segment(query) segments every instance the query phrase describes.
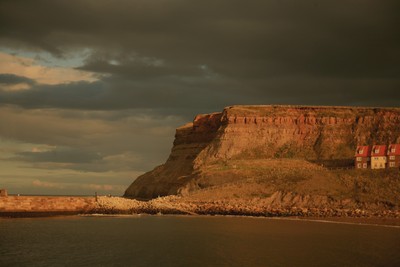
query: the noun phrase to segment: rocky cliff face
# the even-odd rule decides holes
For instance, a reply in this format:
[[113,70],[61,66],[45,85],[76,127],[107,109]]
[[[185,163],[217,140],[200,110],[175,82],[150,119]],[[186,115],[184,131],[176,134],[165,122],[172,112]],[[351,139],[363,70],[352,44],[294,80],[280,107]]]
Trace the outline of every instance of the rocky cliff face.
[[200,188],[213,185],[212,178],[208,177],[206,183],[199,183],[204,169],[216,162],[226,162],[237,160],[283,158],[299,159],[326,164],[341,164],[352,161],[356,145],[400,142],[400,108],[319,107],[302,106],[234,106],[225,108],[223,112],[196,116],[193,123],[189,123],[177,129],[173,148],[166,163],[137,178],[125,192],[125,196],[129,197],[149,199],[154,197],[187,192]]

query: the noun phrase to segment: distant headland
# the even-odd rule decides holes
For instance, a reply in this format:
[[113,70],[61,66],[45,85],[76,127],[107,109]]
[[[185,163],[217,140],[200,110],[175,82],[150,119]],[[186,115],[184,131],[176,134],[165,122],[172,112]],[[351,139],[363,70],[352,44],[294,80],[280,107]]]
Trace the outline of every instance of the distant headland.
[[125,197],[140,199],[153,199],[160,196],[177,195],[182,203],[207,203],[216,210],[223,206],[238,207],[232,213],[244,213],[250,210],[266,214],[317,215],[351,216],[358,214],[398,213],[400,204],[400,179],[398,167],[381,170],[358,169],[356,153],[358,146],[367,146],[371,144],[398,144],[400,140],[400,108],[385,108],[318,106],[289,106],[270,105],[266,106],[229,106],[221,112],[196,116],[193,121],[177,129],[172,150],[166,163],[137,178],[125,192]]

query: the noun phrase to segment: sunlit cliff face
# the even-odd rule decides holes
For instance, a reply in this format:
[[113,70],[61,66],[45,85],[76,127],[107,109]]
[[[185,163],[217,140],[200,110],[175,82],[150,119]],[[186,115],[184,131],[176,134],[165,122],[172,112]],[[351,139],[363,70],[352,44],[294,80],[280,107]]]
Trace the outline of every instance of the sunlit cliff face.
[[244,3],[236,1],[203,1],[196,3],[181,0],[167,1],[73,1],[63,2],[43,0],[32,2],[6,0],[0,4],[0,187],[7,187],[11,193],[39,193],[92,194],[94,190],[121,195],[125,187],[138,175],[164,161],[171,148],[175,128],[199,114],[213,112],[234,104],[299,104],[322,105],[399,106],[400,97],[398,72],[399,52],[397,1],[369,1],[348,3],[304,1],[252,1]]

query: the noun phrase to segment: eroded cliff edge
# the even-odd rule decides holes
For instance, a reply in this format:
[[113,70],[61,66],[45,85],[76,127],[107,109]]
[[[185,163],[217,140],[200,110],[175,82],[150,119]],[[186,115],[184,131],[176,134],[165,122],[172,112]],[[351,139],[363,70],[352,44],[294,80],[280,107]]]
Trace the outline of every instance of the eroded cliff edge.
[[[249,196],[258,197],[268,197],[279,191],[284,195],[290,194],[294,198],[298,195],[302,198],[312,195],[324,196],[329,199],[360,201],[368,195],[373,195],[377,192],[364,192],[366,187],[372,190],[379,190],[377,184],[369,184],[369,180],[359,180],[360,185],[356,185],[358,173],[331,171],[328,167],[351,166],[356,145],[400,142],[400,108],[326,107],[298,106],[233,106],[225,108],[222,112],[196,116],[194,121],[177,129],[174,144],[170,155],[166,163],[137,178],[126,191],[124,196],[141,199],[146,199],[175,194],[196,196],[201,191],[204,196],[221,198]],[[388,177],[392,192],[389,198],[380,199],[378,193],[376,202],[390,202],[389,206],[398,204],[398,183],[391,180],[397,178],[398,173],[382,173],[381,176]],[[387,195],[383,188],[380,194]],[[372,177],[376,174],[366,174]]]

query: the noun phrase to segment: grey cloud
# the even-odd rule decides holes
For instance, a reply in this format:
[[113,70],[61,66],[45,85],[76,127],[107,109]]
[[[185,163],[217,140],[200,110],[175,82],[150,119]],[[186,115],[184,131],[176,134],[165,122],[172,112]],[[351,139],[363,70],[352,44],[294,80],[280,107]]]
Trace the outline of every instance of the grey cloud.
[[22,152],[18,153],[16,158],[13,158],[13,160],[17,160],[31,162],[43,162],[66,163],[88,163],[100,160],[103,158],[99,153],[92,153],[75,149],[55,149],[55,150],[39,152]]
[[[1,103],[14,104],[29,108],[38,108],[42,107],[97,110],[154,109],[163,114],[178,114],[190,119],[195,113],[219,110],[224,106],[234,104],[257,104],[261,103],[350,105],[356,103],[363,105],[398,105],[397,95],[400,53],[398,1],[348,1],[344,3],[333,1],[217,1],[192,2],[177,0],[173,1],[117,1],[100,3],[91,1],[37,1],[30,3],[22,1],[1,1],[0,6],[0,37],[4,45],[17,46],[30,50],[42,49],[62,58],[67,56],[69,51],[88,48],[93,52],[78,69],[109,75],[94,83],[77,83],[53,86],[36,85],[31,91],[3,93],[0,97]],[[383,93],[376,97],[370,92],[377,88]]]
[[33,85],[30,90],[0,92],[0,103],[17,105],[26,108],[53,108],[87,110],[120,110],[120,113],[109,113],[109,119],[116,119],[127,114],[124,110],[132,112],[166,116],[172,114],[184,116],[186,120],[190,120],[198,113],[203,113],[221,110],[225,106],[236,104],[294,104],[317,105],[335,105],[396,106],[400,106],[400,80],[362,79],[346,79],[306,78],[292,77],[268,79],[251,83],[235,83],[217,80],[211,81],[183,81],[179,78],[167,77],[155,79],[149,84],[144,81],[139,81],[120,80],[116,77],[110,77],[100,81],[91,83],[83,82],[58,85]]
[[18,91],[0,92],[0,104],[12,104],[21,106],[27,108],[42,108],[46,107],[53,108],[55,107],[62,108],[66,107],[71,108],[81,108],[85,106],[88,109],[92,109],[99,105],[98,102],[106,98],[102,96],[106,93],[101,83],[97,82],[74,82],[74,83],[51,85],[46,85],[40,84],[32,86],[32,88],[28,90]]
[[[212,85],[209,86],[210,91],[205,94],[201,94],[200,91],[204,87],[200,85],[193,85],[193,82],[172,78],[166,78],[155,80],[150,84],[143,81],[139,81],[119,80],[114,77],[96,82],[79,82],[66,84],[52,85],[34,85],[30,90],[16,91],[8,91],[0,92],[0,103],[17,105],[26,108],[60,108],[88,110],[101,110],[146,109],[158,110],[162,114],[173,114],[184,115],[190,118],[194,116],[193,108],[200,112],[210,110],[210,107],[220,109],[223,95],[219,95],[219,89]],[[192,88],[188,88],[191,84]]]
[[33,84],[36,82],[26,77],[25,77],[12,74],[4,74],[0,73],[0,84],[5,84],[7,85],[24,83],[29,84]]
[[[19,152],[14,156],[3,160],[23,162],[27,163],[29,167],[33,167],[37,169],[53,170],[68,169],[83,172],[106,172],[137,171],[143,172],[148,170],[158,164],[159,162],[149,161],[144,158],[149,157],[157,151],[145,152],[141,152],[141,157],[137,157],[131,152],[127,152],[120,154],[112,154],[106,155],[111,151],[94,152],[87,148],[66,148],[58,149],[40,152]],[[136,152],[141,148],[135,148]]]
[[[207,64],[221,74],[230,77],[240,77],[245,80],[273,76],[292,74],[337,77],[394,77],[398,72],[399,48],[398,11],[399,5],[397,1],[375,2],[377,1],[348,1],[344,3],[333,1],[310,1],[232,1],[203,1],[194,3],[186,1],[123,1],[99,3],[90,1],[73,1],[65,2],[43,1],[32,3],[17,1],[2,1],[1,34],[8,42],[19,41],[26,45],[44,49],[62,56],[64,50],[82,47],[91,47],[96,51],[119,51],[124,54],[136,53],[143,56],[165,60],[174,66],[179,66],[181,71],[200,64]],[[95,66],[90,64],[83,68],[102,71],[108,68],[99,63]],[[109,71],[127,71],[122,68]]]
[[[4,140],[16,141],[14,155],[10,160],[22,162],[39,169],[69,169],[86,172],[131,171],[142,172],[162,163],[167,157],[172,145],[175,129],[186,121],[180,117],[166,116],[155,114],[138,113],[134,110],[114,111],[86,111],[51,109],[24,109],[10,106],[0,108],[0,143]],[[19,144],[27,144],[22,151],[18,148]]]
[[201,64],[195,65],[186,65],[176,62],[166,62],[162,59],[143,57],[138,55],[126,53],[128,54],[119,53],[111,55],[103,54],[98,52],[91,55],[86,61],[86,64],[76,69],[109,74],[112,74],[120,79],[148,81],[154,79],[168,77],[179,77],[183,78],[188,77],[201,78],[208,74],[201,68]]

